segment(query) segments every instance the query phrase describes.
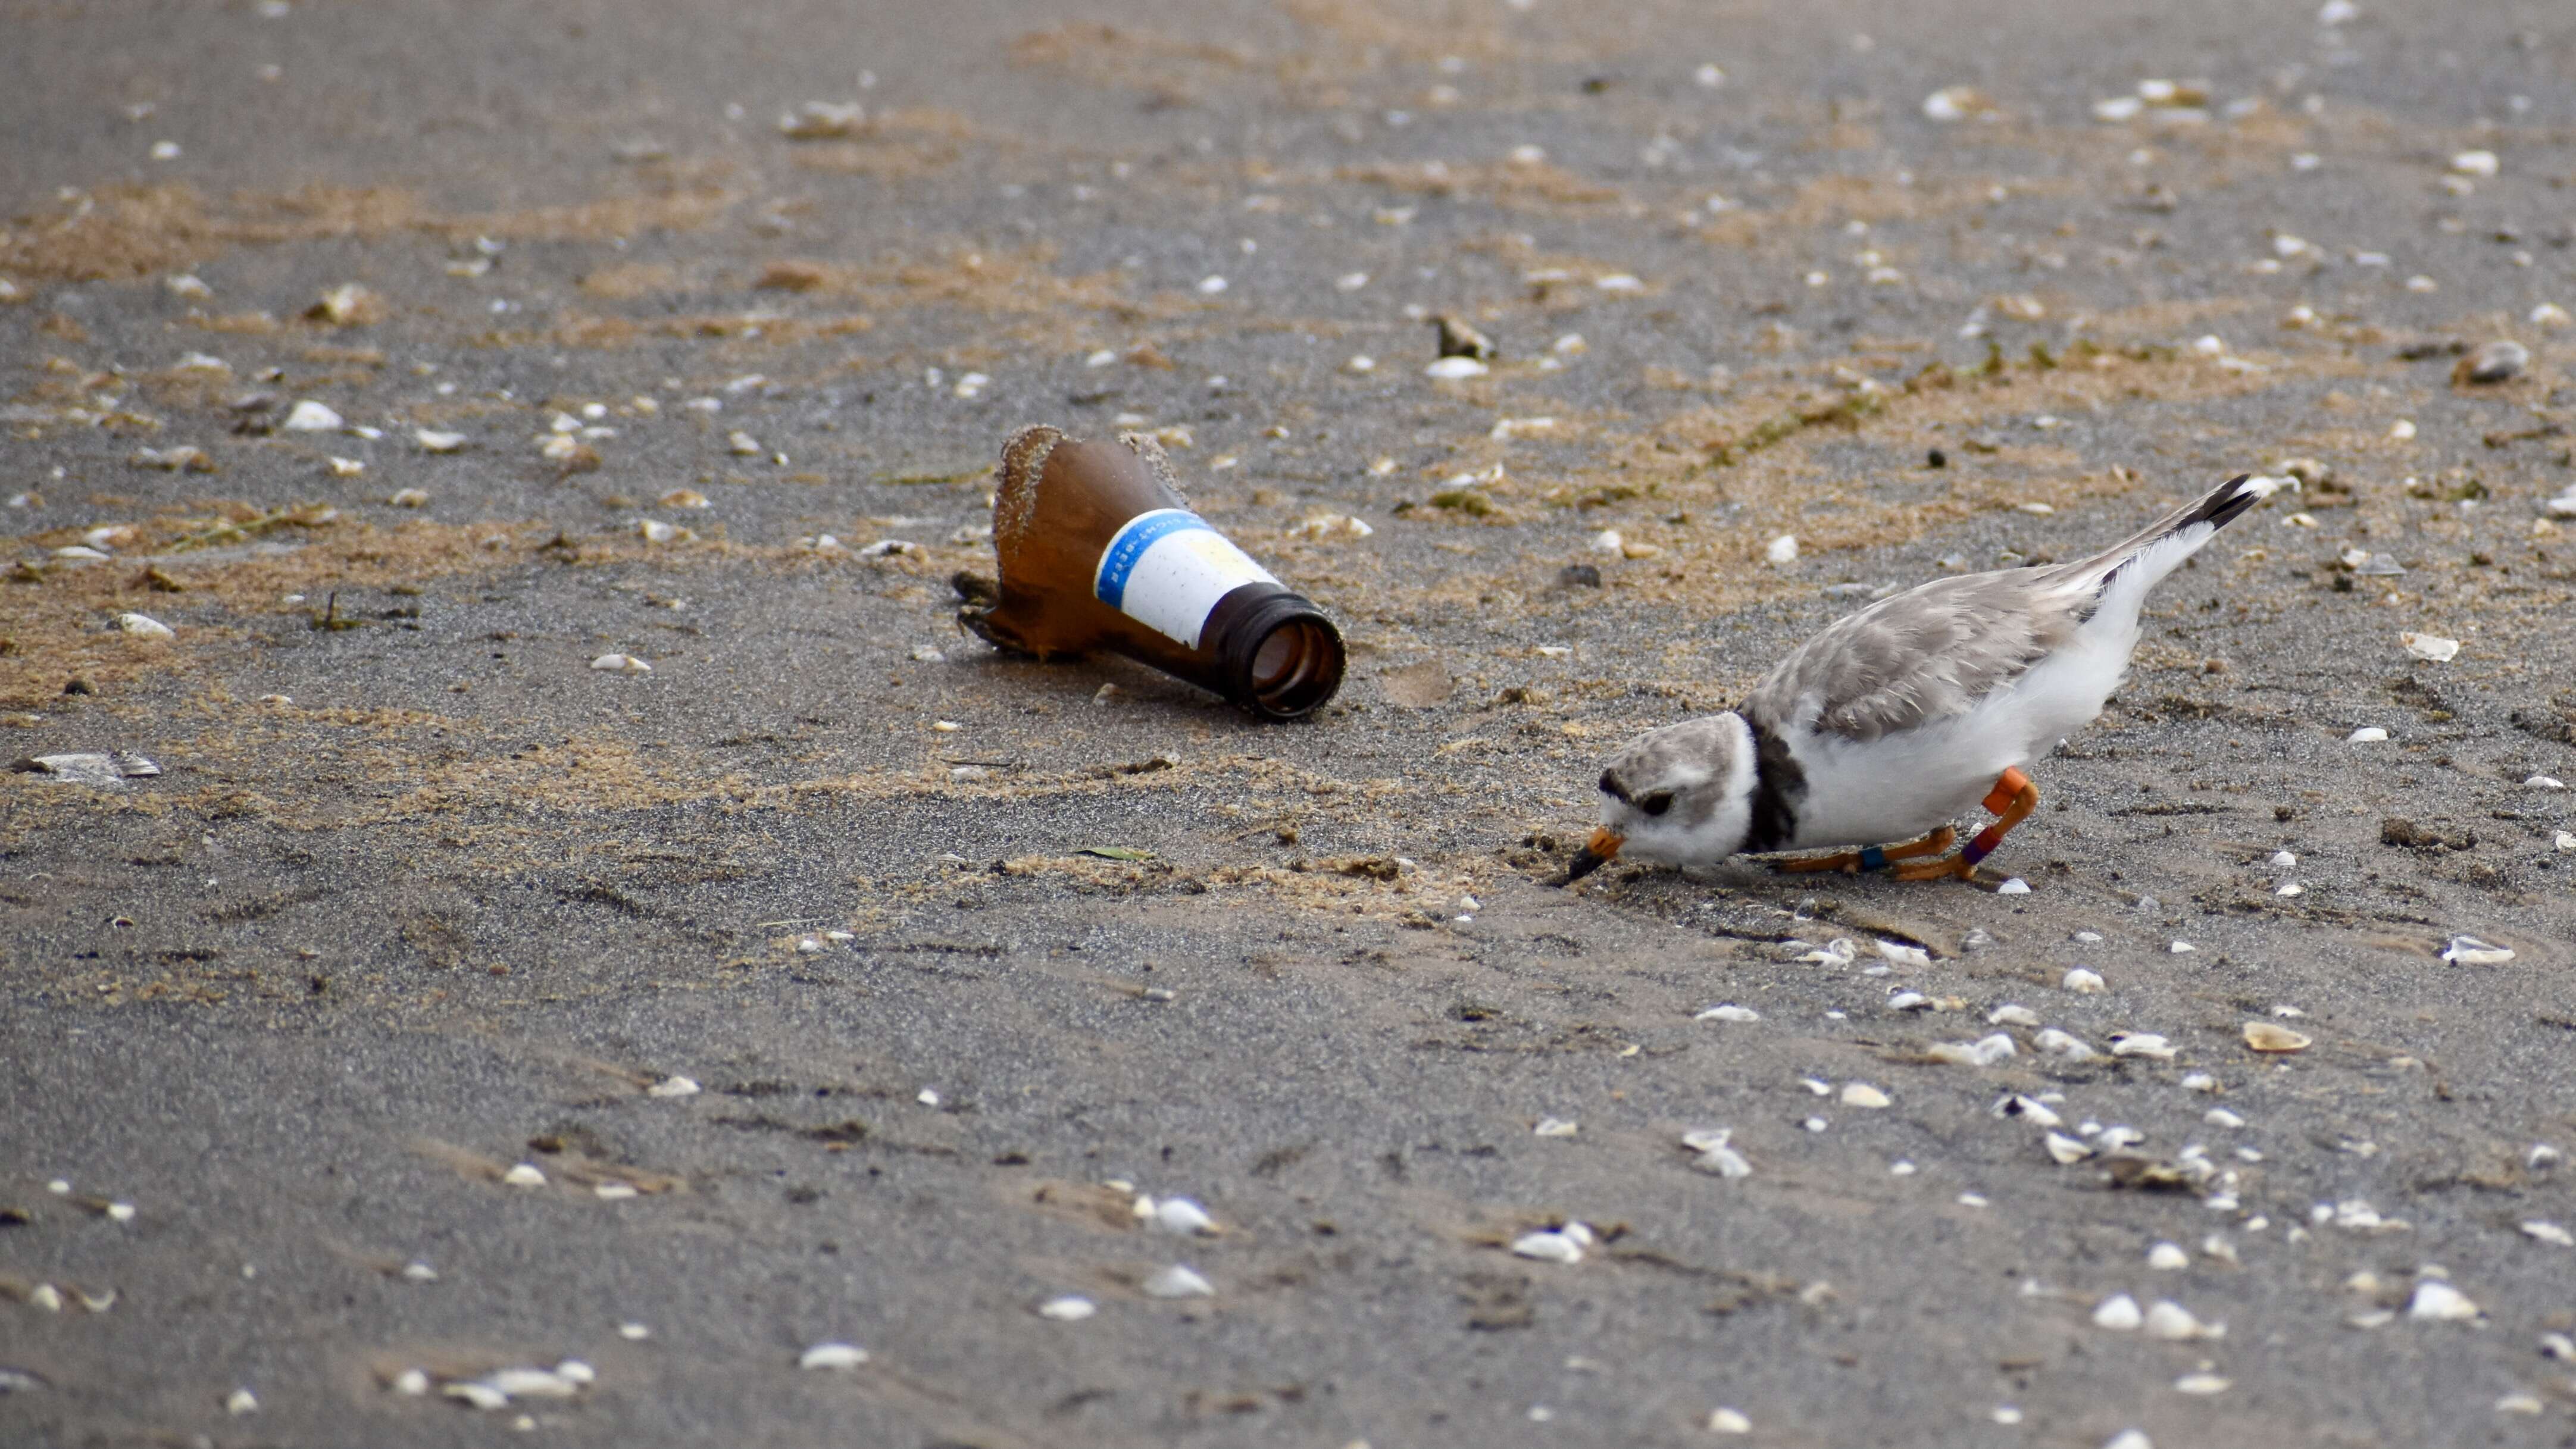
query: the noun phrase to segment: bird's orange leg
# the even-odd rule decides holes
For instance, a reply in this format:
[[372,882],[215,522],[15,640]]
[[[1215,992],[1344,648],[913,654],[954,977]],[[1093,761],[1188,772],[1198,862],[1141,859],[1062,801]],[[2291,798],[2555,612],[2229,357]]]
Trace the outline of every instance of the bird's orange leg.
[[1798,857],[1777,863],[1775,869],[1789,874],[1832,870],[1849,874],[1878,869],[1893,861],[1946,852],[1955,840],[1955,831],[1944,825],[1917,841],[1889,847],[1872,847],[1825,856]]
[[1982,803],[1986,810],[2000,817],[1971,840],[1956,856],[1899,867],[1894,874],[1905,881],[1954,877],[1973,880],[1977,865],[1997,848],[2008,831],[2032,813],[2038,801],[2038,791],[2025,773],[2016,767],[2005,770]]

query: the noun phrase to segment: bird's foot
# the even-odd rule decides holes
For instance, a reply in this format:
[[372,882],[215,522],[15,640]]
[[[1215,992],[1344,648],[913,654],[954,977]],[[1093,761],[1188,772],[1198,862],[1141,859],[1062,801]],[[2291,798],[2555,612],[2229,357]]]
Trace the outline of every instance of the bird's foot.
[[[1834,871],[1852,874],[1884,868],[1892,863],[1945,852],[1955,840],[1955,832],[1945,825],[1918,840],[1894,846],[1876,846],[1824,856],[1798,857],[1778,863],[1775,869],[1787,873]],[[1899,867],[1900,878],[1904,867]]]
[[2020,769],[2006,769],[1983,801],[1984,808],[2000,817],[1966,844],[1957,855],[1899,866],[1894,873],[1899,880],[1975,879],[1978,865],[1997,848],[2007,833],[2031,813],[2038,801],[2037,788]]

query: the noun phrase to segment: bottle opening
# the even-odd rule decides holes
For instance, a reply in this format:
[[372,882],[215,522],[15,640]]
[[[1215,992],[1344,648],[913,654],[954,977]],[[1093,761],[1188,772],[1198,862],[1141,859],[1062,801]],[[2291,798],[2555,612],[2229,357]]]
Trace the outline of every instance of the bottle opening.
[[1283,717],[1302,715],[1320,706],[1338,690],[1343,655],[1328,627],[1311,617],[1290,619],[1268,633],[1257,647],[1250,673],[1253,698],[1263,711]]

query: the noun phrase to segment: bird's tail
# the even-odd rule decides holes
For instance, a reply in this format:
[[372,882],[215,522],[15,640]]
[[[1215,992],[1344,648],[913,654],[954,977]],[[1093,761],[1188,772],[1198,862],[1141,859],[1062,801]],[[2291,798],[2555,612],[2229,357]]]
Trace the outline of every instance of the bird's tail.
[[2203,497],[2179,509],[2130,538],[2094,556],[2059,568],[2054,584],[2098,597],[2119,583],[2133,587],[2142,594],[2205,545],[2216,532],[2268,496],[2285,487],[2295,490],[2299,484],[2290,478],[2238,475]]

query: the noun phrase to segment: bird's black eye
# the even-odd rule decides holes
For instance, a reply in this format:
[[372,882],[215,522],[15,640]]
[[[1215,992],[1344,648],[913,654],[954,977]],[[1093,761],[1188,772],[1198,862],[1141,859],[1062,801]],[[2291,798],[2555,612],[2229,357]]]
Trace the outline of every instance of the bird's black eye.
[[1674,793],[1668,790],[1652,792],[1636,800],[1637,807],[1649,816],[1660,817],[1668,811],[1674,801]]

